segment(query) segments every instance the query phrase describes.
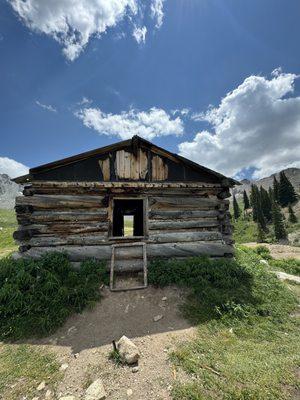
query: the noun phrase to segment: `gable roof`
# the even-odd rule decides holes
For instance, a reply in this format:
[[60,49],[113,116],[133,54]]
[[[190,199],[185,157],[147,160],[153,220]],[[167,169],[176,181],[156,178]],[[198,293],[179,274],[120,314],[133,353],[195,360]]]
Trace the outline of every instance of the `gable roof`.
[[151,150],[151,151],[171,160],[182,163],[199,172],[204,171],[213,175],[220,179],[221,181],[226,182],[228,186],[240,185],[239,182],[231,178],[225,176],[217,172],[196,163],[186,158],[162,148],[136,135],[130,139],[122,141],[106,146],[82,153],[45,164],[29,169],[29,174],[12,179],[15,183],[25,183],[31,180],[34,174],[50,170],[79,161],[95,156],[104,154],[113,151],[120,150],[127,147],[132,147],[133,150],[139,147],[145,148]]

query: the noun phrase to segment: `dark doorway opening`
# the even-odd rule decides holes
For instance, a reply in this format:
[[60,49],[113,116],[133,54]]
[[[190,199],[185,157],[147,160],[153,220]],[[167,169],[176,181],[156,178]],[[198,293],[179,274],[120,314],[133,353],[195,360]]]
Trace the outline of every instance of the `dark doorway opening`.
[[139,236],[144,236],[144,205],[142,199],[115,199],[113,203],[113,237]]

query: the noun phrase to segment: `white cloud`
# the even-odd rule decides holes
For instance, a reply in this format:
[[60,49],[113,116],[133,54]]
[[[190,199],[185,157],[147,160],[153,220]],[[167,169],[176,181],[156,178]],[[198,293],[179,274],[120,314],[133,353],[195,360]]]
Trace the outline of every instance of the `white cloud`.
[[163,4],[164,0],[153,0],[151,4],[151,17],[156,20],[156,27],[158,30],[161,26],[163,22],[164,13],[163,12]]
[[81,105],[86,105],[84,106],[89,105],[93,102],[93,101],[84,96],[81,101],[80,101],[76,104]]
[[147,30],[146,26],[142,26],[144,27],[135,27],[133,31],[133,36],[138,43],[145,43]]
[[29,172],[29,168],[21,163],[7,157],[0,157],[0,174],[6,174],[11,178],[15,178],[15,177],[27,174]]
[[105,113],[99,109],[93,108],[86,108],[77,112],[75,115],[83,121],[84,125],[95,130],[101,134],[111,136],[117,136],[123,139],[128,139],[135,135],[138,135],[150,140],[156,137],[170,135],[182,135],[184,131],[182,120],[179,117],[173,118],[162,109],[152,108],[148,111],[140,111],[132,109],[132,110],[118,114]]
[[47,105],[42,103],[37,100],[36,103],[38,106],[48,111],[53,112],[57,112],[57,110],[51,105]]
[[284,168],[300,166],[300,97],[292,96],[294,89],[294,83],[298,76],[294,74],[286,74],[277,69],[272,74],[270,79],[259,76],[250,76],[239,86],[224,97],[218,107],[210,108],[207,112],[194,115],[193,119],[209,122],[212,126],[212,131],[200,131],[191,142],[184,142],[179,145],[179,150],[182,155],[204,165],[231,176],[238,174],[243,169],[253,167],[257,169],[253,175],[258,178],[269,175]]
[[[40,0],[8,0],[22,21],[32,30],[51,36],[62,45],[64,55],[71,61],[75,60],[83,50],[89,41],[91,37],[99,37],[109,29],[114,27],[127,17],[130,22],[134,25],[134,19],[139,20],[143,9],[145,0]],[[151,16],[156,19],[156,27],[160,27],[163,19],[163,4],[162,0],[153,0],[150,9]],[[138,28],[140,33],[139,39],[145,41],[146,27]]]

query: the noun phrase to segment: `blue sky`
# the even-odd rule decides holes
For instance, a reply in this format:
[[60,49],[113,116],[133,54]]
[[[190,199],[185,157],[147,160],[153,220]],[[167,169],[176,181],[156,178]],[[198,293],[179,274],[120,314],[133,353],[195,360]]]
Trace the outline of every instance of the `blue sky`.
[[[300,166],[300,86],[298,80],[300,69],[299,39],[300,35],[300,2],[296,0],[286,2],[273,0],[122,0],[128,7],[117,11],[114,6],[101,16],[93,8],[86,10],[86,0],[76,0],[78,8],[69,9],[67,0],[53,1],[53,20],[49,19],[46,0],[0,0],[0,66],[1,86],[0,97],[1,123],[0,171],[12,175],[25,172],[26,167],[31,167],[118,141],[137,133],[157,144],[231,176],[244,177],[260,177],[289,166]],[[98,18],[98,28],[88,21],[82,24],[85,9],[89,16]],[[99,11],[105,2],[114,4],[117,0],[97,0]],[[68,26],[61,28],[61,21],[68,20]],[[33,11],[38,3],[38,12]]]

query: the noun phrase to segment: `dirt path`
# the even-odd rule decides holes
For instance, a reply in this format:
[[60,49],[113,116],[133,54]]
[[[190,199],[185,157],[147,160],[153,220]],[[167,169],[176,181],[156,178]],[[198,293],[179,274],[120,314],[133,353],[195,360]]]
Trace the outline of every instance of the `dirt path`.
[[[59,385],[56,398],[68,395],[74,395],[76,399],[81,399],[86,388],[91,382],[100,377],[104,384],[107,394],[107,399],[116,400],[128,399],[137,400],[171,399],[170,391],[176,380],[185,378],[174,370],[169,361],[169,354],[178,342],[189,340],[195,333],[195,329],[180,315],[179,308],[183,300],[183,293],[176,288],[156,289],[150,287],[144,290],[127,292],[111,292],[107,289],[103,290],[104,298],[95,308],[70,318],[64,326],[51,337],[35,342],[36,345],[45,346],[56,353],[61,364],[68,364],[63,380]],[[123,334],[133,339],[135,344],[139,347],[142,355],[139,364],[139,372],[133,373],[131,368],[116,366],[108,357],[112,347],[111,343],[113,339],[119,339]],[[159,315],[164,317],[155,323],[153,317]]]
[[[287,245],[275,244],[269,244],[263,243],[262,245],[266,247],[270,250],[271,254],[271,256],[275,259],[283,259],[294,258],[300,260],[300,247],[291,246]],[[252,242],[254,243],[243,243],[243,245],[250,247],[256,247],[260,245],[261,244],[256,243]]]

